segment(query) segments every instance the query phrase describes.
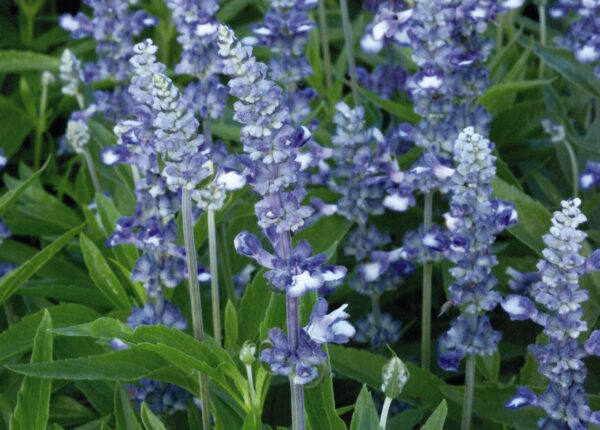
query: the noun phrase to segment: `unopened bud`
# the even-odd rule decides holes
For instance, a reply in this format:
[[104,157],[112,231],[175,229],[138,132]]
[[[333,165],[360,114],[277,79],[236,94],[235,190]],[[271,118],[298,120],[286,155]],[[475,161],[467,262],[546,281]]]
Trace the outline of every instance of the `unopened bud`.
[[255,359],[256,349],[256,345],[247,341],[246,341],[242,347],[240,351],[240,360],[246,365],[252,365]]
[[403,390],[409,378],[409,372],[402,360],[397,357],[393,357],[383,368],[382,373],[382,382],[381,389],[384,393],[386,397],[393,399],[397,398]]

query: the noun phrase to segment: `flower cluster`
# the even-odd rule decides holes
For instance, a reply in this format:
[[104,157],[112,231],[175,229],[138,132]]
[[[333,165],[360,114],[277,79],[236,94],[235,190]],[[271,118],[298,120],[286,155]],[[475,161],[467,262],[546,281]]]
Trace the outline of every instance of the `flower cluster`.
[[80,62],[73,52],[66,48],[61,55],[59,74],[59,77],[63,85],[61,90],[63,94],[70,96],[77,97],[82,94],[83,74]]
[[364,6],[375,14],[373,21],[366,28],[360,42],[362,50],[368,53],[377,53],[387,46],[388,56],[387,61],[377,65],[371,74],[363,67],[357,67],[357,77],[360,84],[385,99],[391,98],[400,91],[404,90],[407,74],[403,67],[395,62],[394,45],[399,44],[404,46],[407,39],[405,33],[398,33],[398,38],[395,32],[387,32],[391,21],[396,21],[402,25],[411,15],[411,11],[405,1],[399,0],[387,0],[372,4],[367,1]]
[[[566,18],[569,12],[574,12],[577,16],[572,22],[569,33],[566,36],[558,38],[559,44],[567,48],[572,50],[577,61],[584,63],[597,63],[600,59],[600,2],[593,0],[559,0],[557,5],[550,10],[551,16],[558,19]],[[600,64],[595,69],[596,74],[600,79]]]
[[194,0],[167,0],[167,6],[172,10],[172,20],[178,32],[177,39],[182,48],[181,58],[179,63],[175,66],[175,73],[195,76],[197,80],[190,82],[184,90],[183,95],[188,104],[188,108],[197,113],[203,119],[217,119],[221,117],[227,100],[227,88],[219,82],[217,75],[221,69],[221,61],[218,55],[215,37],[218,26],[216,15],[219,8],[218,0],[211,0],[199,2]]
[[90,138],[89,129],[87,124],[84,120],[80,119],[71,119],[68,123],[65,137],[67,142],[75,152],[79,154],[83,152],[85,147],[89,142]]
[[457,370],[463,357],[467,355],[488,355],[493,354],[502,334],[494,329],[485,313],[495,308],[501,298],[500,294],[493,289],[497,281],[492,272],[492,267],[498,263],[491,250],[498,233],[517,222],[516,212],[512,204],[493,198],[491,182],[495,175],[495,158],[492,154],[493,144],[475,132],[470,126],[462,131],[454,145],[454,158],[457,165],[454,180],[456,184],[450,204],[450,212],[445,214],[446,224],[449,231],[449,247],[447,258],[456,265],[449,271],[456,280],[450,287],[450,300],[452,305],[461,308],[461,314],[452,322],[450,330],[441,337],[439,363],[444,370]]
[[588,189],[597,185],[600,184],[600,163],[592,161],[587,161],[585,170],[581,174],[579,178],[579,184],[582,189]]
[[[136,0],[123,1],[119,0],[84,0],[84,4],[91,8],[93,14],[91,18],[81,12],[74,15],[62,15],[59,19],[60,26],[71,34],[74,39],[80,39],[90,37],[94,39],[96,43],[97,61],[84,64],[81,77],[84,83],[88,84],[99,80],[110,79],[118,81],[127,81],[131,75],[132,69],[129,60],[133,54],[132,49],[134,39],[141,34],[144,29],[156,25],[158,21],[142,10],[133,10]],[[118,85],[111,91],[95,91],[95,97],[97,110],[104,113],[108,118],[115,119],[122,114],[128,114],[131,108],[131,100],[124,86]],[[67,91],[72,92],[79,88],[75,85],[77,74],[76,69],[78,65],[69,54],[63,54],[64,72],[61,67],[61,78],[71,83],[67,86]]]
[[223,72],[230,77],[229,86],[231,95],[239,99],[234,105],[235,112],[234,119],[243,124],[241,134],[249,183],[262,198],[255,206],[258,223],[275,252],[271,253],[263,248],[259,238],[248,232],[242,232],[235,239],[235,247],[238,252],[254,259],[268,270],[265,275],[272,288],[286,294],[288,306],[288,339],[280,329],[272,329],[270,335],[271,349],[263,351],[262,358],[276,373],[292,376],[295,383],[304,384],[315,378],[317,374],[316,366],[324,361],[324,355],[319,346],[324,342],[343,342],[354,334],[354,328],[339,323],[348,317],[342,308],[327,316],[327,303],[315,306],[311,320],[314,326],[301,329],[297,328],[297,297],[343,278],[346,272],[345,268],[337,266],[323,266],[327,259],[323,254],[313,256],[311,247],[305,240],[292,247],[291,234],[301,229],[312,212],[310,207],[301,205],[306,193],[301,187],[292,187],[298,177],[300,165],[296,160],[299,148],[310,139],[310,132],[305,128],[292,126],[287,121],[288,115],[283,92],[275,83],[267,78],[267,66],[256,61],[251,48],[238,42],[229,27],[219,26],[217,40],[223,62]]
[[579,288],[579,277],[587,273],[600,269],[600,252],[596,251],[587,259],[581,256],[582,243],[587,235],[577,228],[587,220],[579,208],[581,202],[578,198],[562,202],[560,211],[554,213],[550,232],[543,237],[546,247],[543,252],[543,259],[538,262],[536,276],[528,275],[529,281],[524,285],[522,275],[517,274],[516,286],[521,294],[509,295],[503,299],[502,306],[513,320],[531,320],[541,326],[547,338],[546,342],[530,345],[529,351],[539,364],[539,372],[550,381],[545,391],[538,396],[526,387],[521,387],[515,396],[507,402],[506,407],[513,408],[533,405],[544,409],[548,416],[539,421],[540,428],[558,428],[581,429],[588,428],[590,424],[600,425],[600,412],[591,412],[583,385],[586,375],[586,369],[583,360],[586,356],[600,356],[600,331],[596,330],[583,342],[577,341],[588,328],[583,318],[582,304],[588,300],[588,292]]
[[[135,54],[131,60],[135,73],[129,88],[130,94],[138,104],[135,119],[121,120],[116,124],[117,145],[104,150],[102,156],[103,161],[110,165],[121,163],[131,164],[139,176],[135,183],[137,204],[133,215],[118,219],[116,230],[107,242],[110,247],[120,244],[134,244],[142,253],[132,273],[132,279],[143,283],[151,298],[160,296],[162,288],[175,288],[187,275],[184,258],[184,250],[176,244],[177,238],[177,229],[175,218],[179,208],[179,198],[177,192],[170,189],[167,182],[178,175],[162,176],[158,160],[161,150],[180,148],[190,136],[195,136],[193,117],[169,116],[167,109],[173,107],[157,97],[158,91],[164,87],[153,85],[164,82],[153,78],[165,69],[155,58],[156,48],[149,40],[134,46]],[[179,132],[175,127],[183,127]],[[171,97],[168,102],[174,103]],[[163,92],[171,96],[167,90]],[[175,102],[175,109],[179,106]],[[167,129],[158,128],[163,126]]]

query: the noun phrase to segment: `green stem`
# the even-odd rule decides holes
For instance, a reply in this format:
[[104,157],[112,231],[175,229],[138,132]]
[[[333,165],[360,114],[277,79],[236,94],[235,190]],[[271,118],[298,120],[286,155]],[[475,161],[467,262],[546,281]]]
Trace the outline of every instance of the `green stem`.
[[[423,265],[422,309],[421,354],[421,367],[429,371],[431,358],[431,318],[432,296],[432,264],[428,262]],[[431,226],[432,221],[433,199],[433,192],[427,192],[424,197],[424,220],[423,225],[426,232]]]
[[360,104],[358,83],[356,76],[356,67],[353,44],[352,27],[349,14],[347,0],[340,0],[340,4],[342,19],[343,30],[349,69],[353,99],[356,106]]
[[[193,223],[192,218],[192,208],[191,191],[183,188],[182,193],[182,212],[184,241],[186,253],[186,263],[188,271],[188,284],[194,337],[199,341],[204,341],[204,331],[200,291],[198,282],[197,261],[194,239]],[[199,372],[199,382],[202,413],[203,428],[206,430],[211,428],[210,411],[210,405],[208,379],[203,372]]]
[[[547,40],[546,15],[546,0],[538,0],[538,8],[540,31],[540,45],[545,47]],[[539,79],[543,79],[545,69],[545,65],[544,61],[540,57],[539,70],[539,74],[538,72]]]
[[94,188],[94,189],[97,194],[101,194],[102,192],[101,186],[97,175],[92,157],[90,153],[87,148],[83,148],[82,154],[84,159],[87,166],[88,172],[91,178]]
[[465,387],[464,396],[462,417],[461,430],[470,430],[471,426],[471,421],[473,406],[475,382],[476,358],[474,355],[469,355],[466,362],[465,377]]
[[383,430],[387,429],[386,428],[388,415],[389,415],[389,410],[393,399],[389,397],[386,396],[382,409],[382,410],[379,422],[379,427]]
[[208,230],[209,254],[211,280],[211,293],[212,309],[213,335],[217,343],[221,345],[222,340],[221,333],[220,299],[218,275],[217,248],[217,244],[215,218],[214,210],[207,210]]
[[235,288],[232,279],[230,260],[229,252],[227,244],[227,233],[225,227],[222,225],[220,229],[220,240],[223,245],[217,249],[220,251],[220,265],[223,269],[221,273],[224,274],[221,282],[224,286],[224,287],[228,300],[235,304],[236,302],[235,292]]
[[372,295],[371,298],[372,310],[374,318],[374,323],[376,328],[380,329],[381,327],[381,311],[379,299],[379,295]]
[[249,388],[249,390],[252,406],[257,409],[258,409],[258,404],[254,385],[252,367],[251,365],[246,365],[246,371]]
[[577,197],[579,193],[578,179],[579,177],[579,169],[578,169],[576,156],[572,146],[568,139],[564,139],[564,144],[568,154],[571,166],[572,178],[572,182],[573,190],[572,188],[573,197]]
[[43,135],[46,130],[46,114],[48,94],[48,82],[44,79],[42,79],[42,89],[38,114],[38,116],[35,127],[34,156],[34,170],[38,170],[41,165],[42,151]]
[[326,11],[326,0],[320,0],[319,3],[318,13],[319,17],[319,26],[323,58],[326,86],[329,91],[333,85],[332,74],[332,65],[330,48],[329,43],[329,35]]

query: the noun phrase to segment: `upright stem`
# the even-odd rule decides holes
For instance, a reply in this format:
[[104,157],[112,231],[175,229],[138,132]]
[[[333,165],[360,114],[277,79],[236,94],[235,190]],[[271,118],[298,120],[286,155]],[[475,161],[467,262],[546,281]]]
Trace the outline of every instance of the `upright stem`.
[[249,386],[249,390],[252,406],[256,408],[258,407],[258,404],[254,385],[252,369],[252,366],[247,364],[246,367],[245,365],[246,369],[247,378]]
[[348,65],[350,76],[353,99],[356,106],[360,105],[359,90],[356,75],[356,66],[354,52],[352,30],[348,8],[347,0],[340,0],[340,4],[342,19],[344,37],[348,61]]
[[[184,241],[186,253],[186,262],[188,273],[188,284],[194,337],[201,342],[204,338],[204,332],[200,291],[198,281],[196,249],[195,248],[192,215],[192,203],[190,190],[182,189],[182,213]],[[206,376],[203,372],[199,372],[199,382],[201,398],[203,427],[206,430],[211,428],[210,415],[210,405],[208,381]]]
[[37,170],[39,169],[41,164],[42,150],[42,144],[43,134],[46,129],[46,113],[48,93],[48,84],[45,79],[42,79],[42,89],[39,108],[38,116],[35,128],[34,155],[34,169]]
[[234,304],[236,303],[235,288],[232,279],[230,263],[229,253],[227,245],[227,233],[223,225],[220,229],[220,239],[222,246],[218,249],[220,257],[220,265],[223,269],[221,273],[223,273],[222,284],[225,290],[228,301],[229,300]]
[[[292,430],[305,430],[304,407],[304,397],[303,386],[295,383],[293,374],[290,377],[291,402],[292,412]],[[296,297],[286,296],[286,303],[288,335],[288,341],[291,351],[295,352],[298,348],[299,338],[298,303],[298,298]]]
[[[423,265],[423,279],[422,302],[422,307],[421,358],[421,368],[428,370],[430,367],[431,353],[431,318],[432,296],[432,265],[430,261]],[[423,226],[426,231],[431,227],[432,219],[433,196],[433,192],[427,192],[424,197],[424,216]]]
[[333,83],[332,78],[332,65],[330,48],[329,43],[329,35],[326,11],[326,0],[319,0],[318,15],[319,13],[319,26],[323,58],[326,86],[328,90],[332,88]]
[[462,417],[461,430],[470,430],[471,426],[471,419],[473,406],[475,382],[476,359],[475,355],[469,355],[466,362],[465,379],[465,386]]
[[221,330],[220,299],[218,278],[217,247],[215,216],[214,210],[207,210],[208,228],[209,258],[210,263],[211,285],[212,316],[213,326],[213,335],[217,343],[220,345],[222,341]]
[[381,416],[380,415],[379,427],[383,430],[387,429],[386,428],[388,415],[389,415],[389,410],[393,399],[389,397],[386,396],[382,409]]
[[99,194],[103,192],[102,191],[98,176],[97,175],[92,157],[90,153],[87,148],[83,148],[82,154],[84,159],[94,187],[95,192]]
[[[297,351],[299,344],[299,320],[298,297],[293,297],[286,294],[286,306],[287,328],[288,341],[290,350],[294,353]],[[304,407],[304,397],[303,386],[294,382],[294,373],[289,378],[290,382],[292,421],[292,430],[305,430]],[[279,235],[279,239],[276,245],[276,252],[278,256],[286,262],[290,259],[292,250],[291,237],[290,232],[285,232]]]
[[380,329],[381,327],[381,311],[379,299],[379,295],[372,295],[371,298],[372,310],[374,318],[374,323],[376,328]]
[[572,193],[573,197],[577,197],[579,190],[579,186],[578,182],[579,178],[579,169],[578,169],[576,156],[572,146],[570,142],[565,137],[564,144],[568,154],[571,166],[572,180],[572,188],[573,186]]
[[[540,42],[541,46],[545,46],[547,39],[546,16],[546,0],[538,0],[538,8],[540,31]],[[544,76],[545,64],[544,62],[540,57],[539,70],[538,76],[542,80]]]

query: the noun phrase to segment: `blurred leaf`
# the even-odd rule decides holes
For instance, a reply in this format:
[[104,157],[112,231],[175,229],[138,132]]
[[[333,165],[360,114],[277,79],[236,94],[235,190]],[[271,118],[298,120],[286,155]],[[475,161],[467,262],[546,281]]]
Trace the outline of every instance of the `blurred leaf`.
[[595,97],[600,98],[600,81],[596,76],[592,65],[581,63],[575,60],[571,51],[547,46],[542,46],[536,43],[533,50],[547,65],[556,71],[569,81]]
[[234,305],[231,301],[228,301],[225,308],[224,322],[225,338],[225,348],[229,350],[233,350],[238,344],[238,325],[237,312]]
[[419,122],[420,118],[413,110],[412,107],[389,100],[380,98],[375,94],[363,88],[360,88],[360,92],[367,100],[395,117],[398,121],[406,121],[411,123],[415,123]]
[[487,381],[494,382],[498,382],[499,378],[500,370],[500,354],[497,350],[495,353],[491,355],[477,356],[477,368],[481,374],[485,377]]
[[144,426],[146,430],[167,430],[163,424],[160,420],[152,411],[144,401],[141,407],[141,418]]
[[58,72],[60,63],[60,60],[56,57],[29,51],[9,50],[0,50],[0,73],[18,73],[30,71],[45,71]]
[[5,156],[11,157],[19,150],[23,142],[33,129],[33,122],[32,117],[12,100],[4,96],[0,96],[0,142],[2,142],[2,148],[5,152]]
[[116,430],[142,430],[141,426],[138,421],[132,407],[128,396],[126,392],[120,384],[115,385],[114,412],[116,424]]
[[367,388],[367,386],[363,384],[363,385],[356,402],[350,428],[350,430],[380,430],[378,417],[378,413],[376,409],[371,395]]
[[4,303],[8,298],[14,294],[21,285],[31,277],[45,264],[74,238],[78,234],[84,229],[84,224],[69,231],[52,243],[36,254],[29,260],[24,263],[18,268],[1,278],[0,279],[0,304]]
[[489,88],[483,95],[479,97],[479,102],[493,115],[511,108],[513,104],[514,99],[506,96],[512,96],[517,93],[529,90],[550,84],[553,80],[530,80],[528,81],[515,81],[497,84]]
[[[46,430],[49,414],[52,380],[50,379],[40,379],[32,376],[28,376],[24,378],[18,394],[17,403],[14,412],[11,416],[10,425],[11,430]],[[52,321],[49,313],[45,310],[35,336],[33,343],[33,350],[31,359],[31,363],[43,363],[52,361],[53,342],[52,331]]]
[[10,205],[14,203],[25,190],[37,180],[48,165],[50,161],[50,157],[40,169],[19,185],[15,188],[13,188],[6,192],[0,199],[0,215],[2,215]]
[[448,410],[447,405],[445,400],[442,401],[432,414],[421,428],[421,430],[443,430]]
[[129,310],[131,305],[125,290],[123,286],[108,264],[101,252],[93,242],[83,233],[80,238],[80,245],[85,263],[89,271],[91,277],[97,287],[112,304],[118,309]]

